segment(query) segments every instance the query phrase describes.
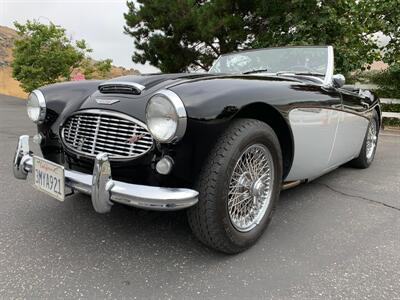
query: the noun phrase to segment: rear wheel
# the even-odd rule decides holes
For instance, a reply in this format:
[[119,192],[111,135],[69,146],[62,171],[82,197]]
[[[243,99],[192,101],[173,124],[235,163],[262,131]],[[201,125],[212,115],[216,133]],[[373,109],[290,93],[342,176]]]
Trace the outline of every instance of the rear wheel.
[[273,130],[266,124],[257,120],[245,119],[238,119],[231,125],[219,140],[210,154],[198,179],[197,188],[199,192],[199,203],[195,206],[188,210],[189,223],[194,233],[200,241],[213,248],[226,253],[236,253],[242,251],[255,243],[268,225],[272,214],[274,203],[279,198],[282,174],[282,161],[280,144]]
[[368,168],[371,164],[374,159],[375,154],[377,146],[379,130],[379,120],[378,115],[376,111],[374,111],[373,117],[372,117],[368,126],[367,131],[362,148],[358,157],[350,162],[350,165],[357,168]]

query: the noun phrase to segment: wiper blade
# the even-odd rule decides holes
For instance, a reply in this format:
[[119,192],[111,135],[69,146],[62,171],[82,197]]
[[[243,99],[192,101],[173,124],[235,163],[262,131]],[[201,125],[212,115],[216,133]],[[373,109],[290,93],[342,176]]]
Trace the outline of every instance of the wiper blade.
[[317,72],[297,72],[293,74],[298,75],[302,75],[317,76],[325,76],[325,74]]
[[325,76],[325,74],[316,72],[300,72],[284,71],[280,71],[275,73],[277,75],[300,75],[317,76]]
[[269,70],[265,68],[261,69],[255,69],[241,73],[243,74],[247,74],[258,73],[266,72]]

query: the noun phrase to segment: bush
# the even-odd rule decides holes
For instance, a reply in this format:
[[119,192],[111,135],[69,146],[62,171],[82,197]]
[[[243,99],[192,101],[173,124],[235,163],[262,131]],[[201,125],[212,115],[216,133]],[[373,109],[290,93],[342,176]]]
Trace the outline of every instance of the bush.
[[370,77],[372,82],[378,84],[379,88],[376,91],[379,96],[383,98],[400,98],[400,64],[390,66],[387,70],[374,74]]
[[381,103],[381,107],[383,112],[396,112],[400,113],[400,104],[397,104],[393,103],[389,104]]
[[375,77],[380,75],[382,72],[374,70],[366,71],[362,71],[360,70],[358,71],[346,74],[345,79],[346,77],[346,84],[354,84],[359,83],[366,84],[375,83],[374,78],[375,80]]
[[396,118],[390,118],[384,117],[383,120],[383,125],[384,127],[388,126],[395,127],[400,127],[400,119]]

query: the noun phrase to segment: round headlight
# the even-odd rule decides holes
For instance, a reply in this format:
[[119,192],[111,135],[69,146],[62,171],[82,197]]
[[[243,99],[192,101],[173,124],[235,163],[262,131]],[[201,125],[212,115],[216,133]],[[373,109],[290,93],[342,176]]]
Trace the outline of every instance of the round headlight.
[[34,90],[29,94],[27,102],[27,112],[29,117],[33,122],[38,123],[44,120],[46,113],[46,106],[45,99],[42,93],[38,90]]
[[154,95],[149,101],[146,108],[146,119],[148,128],[153,137],[159,142],[166,143],[175,142],[182,138],[186,129],[186,111],[180,98],[173,92],[169,90],[163,90]]

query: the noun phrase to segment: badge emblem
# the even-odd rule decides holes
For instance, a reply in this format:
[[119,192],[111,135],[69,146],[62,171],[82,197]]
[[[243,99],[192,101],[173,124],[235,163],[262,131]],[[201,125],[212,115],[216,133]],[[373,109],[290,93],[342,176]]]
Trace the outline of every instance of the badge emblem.
[[144,134],[139,134],[141,135],[135,134],[134,134],[126,140],[126,143],[134,144],[135,143],[144,137]]
[[77,142],[77,150],[82,151],[82,148],[86,140],[86,138],[80,138]]
[[102,99],[96,98],[95,100],[98,104],[111,105],[120,101],[121,100],[115,99]]

